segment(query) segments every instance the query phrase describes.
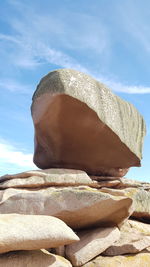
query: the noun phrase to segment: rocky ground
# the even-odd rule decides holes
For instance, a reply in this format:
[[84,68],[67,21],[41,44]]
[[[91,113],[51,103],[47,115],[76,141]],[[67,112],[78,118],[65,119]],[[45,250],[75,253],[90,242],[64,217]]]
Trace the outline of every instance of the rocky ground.
[[89,176],[85,171],[66,169],[49,169],[45,170],[29,171],[13,175],[5,175],[0,178],[0,251],[0,266],[16,266],[20,267],[25,266],[55,266],[62,267],[66,266],[105,267],[133,266],[140,267],[150,267],[150,184],[119,177]]

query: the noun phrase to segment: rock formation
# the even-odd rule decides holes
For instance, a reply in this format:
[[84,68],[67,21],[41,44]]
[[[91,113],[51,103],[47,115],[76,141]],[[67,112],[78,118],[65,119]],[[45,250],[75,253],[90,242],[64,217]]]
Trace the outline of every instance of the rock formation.
[[[98,176],[89,176],[85,171],[66,169],[49,169],[45,170],[28,171],[12,175],[4,175],[0,179],[0,253],[8,252],[0,255],[0,266],[21,266],[22,261],[29,262],[33,267],[35,263],[34,259],[37,255],[37,267],[40,267],[42,262],[48,266],[56,266],[60,267],[65,266],[115,266],[119,267],[121,261],[123,267],[129,266],[132,262],[134,266],[139,267],[150,266],[150,211],[149,207],[150,189],[150,184],[131,180],[126,178]],[[49,249],[44,251],[39,249]],[[22,248],[22,252],[18,251]]]
[[87,173],[95,175],[124,176],[130,166],[140,166],[140,162],[142,155],[142,146],[145,133],[145,126],[143,118],[133,106],[112,93],[105,85],[95,80],[91,77],[78,71],[65,69],[61,69],[56,71],[51,72],[41,80],[33,96],[32,110],[32,114],[35,130],[35,143],[34,162],[38,167],[43,169],[50,168],[69,168],[85,170]]
[[150,184],[129,179],[123,177],[129,167],[140,165],[142,144],[145,131],[145,125],[142,118],[133,106],[117,97],[104,86],[83,73],[70,70],[60,70],[51,73],[42,79],[33,97],[32,114],[35,127],[35,149],[34,162],[43,170],[32,170],[15,174],[6,174],[0,178],[0,266],[17,267],[27,266],[36,267],[46,266],[57,267],[121,267],[135,266],[140,267],[150,267]]
[[[115,196],[102,192],[92,186],[96,185],[97,188],[100,183],[92,180],[85,172],[72,170],[56,170],[60,174],[60,178],[56,173],[55,180],[55,187],[54,184],[54,171],[52,168],[52,172],[53,180],[51,184],[51,169],[45,171],[47,172],[42,171],[30,172],[17,175],[13,176],[11,176],[9,181],[9,175],[0,179],[5,180],[0,183],[0,188],[4,189],[0,191],[0,213],[15,213],[24,214],[45,215],[49,215],[57,217],[62,220],[74,229],[79,229],[96,225],[111,225],[121,224],[125,219],[131,215],[132,211],[132,202],[131,198],[124,196]],[[37,181],[37,185],[32,182],[29,187],[29,182],[34,180]],[[74,179],[74,176],[79,177],[79,181]],[[8,189],[6,184],[10,183],[10,187]],[[62,179],[65,175],[66,171],[66,179]],[[29,176],[25,178],[21,178],[21,177]],[[23,180],[23,184],[19,183]],[[15,183],[12,183],[14,179]],[[50,183],[47,183],[48,179]],[[70,178],[69,175],[69,171],[70,171]],[[68,181],[70,181],[68,186]]]

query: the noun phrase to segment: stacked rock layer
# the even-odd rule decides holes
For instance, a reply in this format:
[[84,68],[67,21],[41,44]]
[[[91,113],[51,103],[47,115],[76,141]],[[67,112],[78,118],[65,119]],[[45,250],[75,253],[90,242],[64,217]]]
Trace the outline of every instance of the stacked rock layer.
[[22,266],[23,262],[32,266],[56,266],[60,267],[67,266],[106,266],[130,266],[131,262],[138,267],[144,267],[150,265],[150,184],[118,177],[92,176],[87,175],[84,171],[68,169],[49,169],[45,170],[28,171],[14,175],[6,175],[1,177],[0,182],[0,254],[0,266]]

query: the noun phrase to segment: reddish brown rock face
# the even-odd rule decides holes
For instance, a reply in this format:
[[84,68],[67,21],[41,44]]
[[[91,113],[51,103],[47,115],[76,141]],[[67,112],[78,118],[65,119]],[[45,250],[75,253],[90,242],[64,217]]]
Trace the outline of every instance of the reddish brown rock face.
[[124,176],[130,166],[140,166],[140,159],[133,153],[130,150],[110,128],[100,120],[96,113],[84,103],[71,96],[64,94],[57,94],[45,93],[35,99],[32,106],[32,114],[35,130],[35,143],[34,162],[40,169],[53,168],[65,168],[80,169],[85,171],[90,174],[99,175]]

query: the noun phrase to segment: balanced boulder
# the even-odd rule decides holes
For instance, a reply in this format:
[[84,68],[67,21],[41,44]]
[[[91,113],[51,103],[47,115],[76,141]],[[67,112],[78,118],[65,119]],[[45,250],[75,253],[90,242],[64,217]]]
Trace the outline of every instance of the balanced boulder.
[[91,77],[83,73],[73,70],[65,69],[62,69],[51,72],[41,80],[33,96],[33,101],[31,109],[35,130],[35,143],[34,162],[38,167],[43,169],[52,168],[70,168],[83,170],[90,174],[117,176],[124,176],[130,166],[140,166],[140,162],[142,157],[142,146],[145,133],[145,124],[143,119],[134,106],[124,101],[119,97],[114,94],[103,84],[97,81]]

